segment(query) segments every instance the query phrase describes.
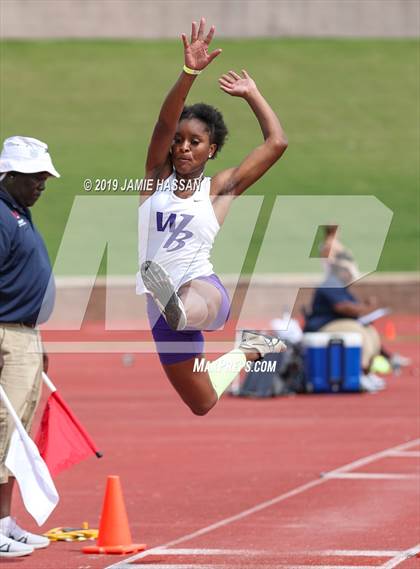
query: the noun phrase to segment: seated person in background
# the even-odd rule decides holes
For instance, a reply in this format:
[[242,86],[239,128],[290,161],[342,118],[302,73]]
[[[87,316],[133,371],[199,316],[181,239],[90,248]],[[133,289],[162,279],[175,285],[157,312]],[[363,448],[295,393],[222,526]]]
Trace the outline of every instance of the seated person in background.
[[379,335],[375,328],[371,325],[365,326],[358,322],[358,318],[373,311],[376,307],[375,299],[370,299],[366,302],[359,301],[349,292],[348,287],[359,275],[357,267],[352,256],[347,252],[343,251],[336,254],[330,265],[330,269],[325,281],[316,289],[311,310],[306,321],[304,332],[348,332],[359,333],[362,338],[362,369],[365,375],[364,380],[374,390],[384,387],[384,383],[382,379],[369,373],[370,366],[374,358],[381,353],[381,343]]

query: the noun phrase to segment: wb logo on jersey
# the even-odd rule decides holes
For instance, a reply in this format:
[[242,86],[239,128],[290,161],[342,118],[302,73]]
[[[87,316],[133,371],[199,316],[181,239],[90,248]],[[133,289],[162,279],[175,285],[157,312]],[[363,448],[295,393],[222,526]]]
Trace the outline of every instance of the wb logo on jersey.
[[[178,216],[174,213],[170,213],[164,222],[164,214],[161,212],[157,212],[157,230],[161,232],[165,231],[167,228],[171,235],[163,245],[163,248],[169,252],[173,252],[178,250],[185,246],[186,240],[192,237],[193,233],[190,231],[185,229],[188,224],[192,220],[194,216],[185,214],[181,214]],[[182,217],[182,221],[178,219]]]

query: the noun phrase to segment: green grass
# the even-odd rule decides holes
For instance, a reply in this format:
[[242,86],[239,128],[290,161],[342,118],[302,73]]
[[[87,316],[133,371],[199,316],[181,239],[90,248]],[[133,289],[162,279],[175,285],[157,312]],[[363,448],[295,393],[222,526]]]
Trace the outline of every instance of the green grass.
[[[221,108],[230,131],[229,140],[216,162],[209,165],[208,174],[238,163],[261,139],[258,126],[245,102],[226,95],[218,89],[217,77],[226,70],[246,67],[281,118],[289,138],[289,148],[284,158],[248,191],[252,194],[280,195],[375,195],[395,213],[379,267],[384,271],[415,270],[418,266],[419,115],[419,44],[413,40],[338,40],[262,39],[241,41],[223,40],[214,43],[225,51],[201,76],[194,86],[189,102],[204,101]],[[8,41],[1,44],[0,61],[0,134],[2,138],[15,134],[34,136],[48,142],[56,165],[62,175],[62,179],[49,182],[50,190],[34,210],[34,216],[47,241],[51,257],[55,257],[75,195],[86,195],[81,184],[84,178],[114,178],[141,177],[148,140],[162,100],[177,75],[182,63],[181,46],[175,41],[62,41],[22,42]],[[270,209],[266,202],[248,261],[250,267]]]

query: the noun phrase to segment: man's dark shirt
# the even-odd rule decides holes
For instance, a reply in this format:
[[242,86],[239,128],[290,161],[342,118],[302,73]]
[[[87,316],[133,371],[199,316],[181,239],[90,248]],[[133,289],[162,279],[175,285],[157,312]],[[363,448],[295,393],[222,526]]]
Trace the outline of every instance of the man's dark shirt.
[[55,289],[51,266],[46,248],[41,236],[33,224],[31,214],[28,208],[21,206],[0,185],[0,322],[21,322],[33,324],[45,322],[52,312],[55,294]]
[[332,274],[315,291],[312,307],[312,311],[306,321],[305,328],[305,332],[315,332],[330,322],[334,320],[349,317],[337,313],[334,309],[334,305],[343,302],[357,302],[353,295],[347,289],[341,281]]

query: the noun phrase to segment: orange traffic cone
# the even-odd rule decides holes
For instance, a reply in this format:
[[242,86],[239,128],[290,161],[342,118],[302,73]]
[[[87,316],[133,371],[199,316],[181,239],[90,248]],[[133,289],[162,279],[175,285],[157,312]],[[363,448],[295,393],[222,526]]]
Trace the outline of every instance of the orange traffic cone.
[[108,476],[100,523],[97,545],[84,547],[82,551],[89,554],[101,553],[110,554],[123,554],[134,553],[146,549],[146,544],[133,544],[121,487],[119,476]]
[[386,339],[392,341],[396,339],[396,330],[394,322],[392,320],[388,320],[385,325],[385,334],[384,334]]

